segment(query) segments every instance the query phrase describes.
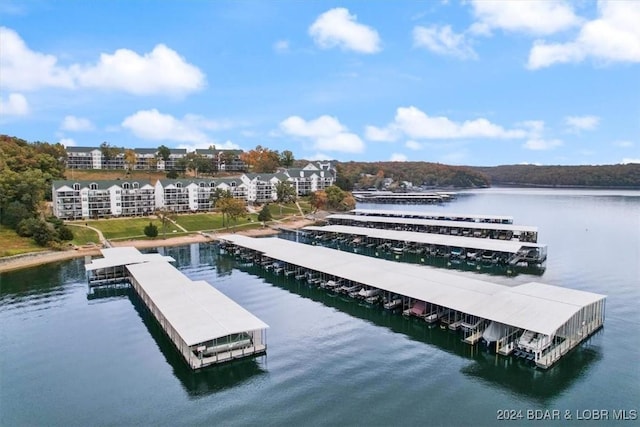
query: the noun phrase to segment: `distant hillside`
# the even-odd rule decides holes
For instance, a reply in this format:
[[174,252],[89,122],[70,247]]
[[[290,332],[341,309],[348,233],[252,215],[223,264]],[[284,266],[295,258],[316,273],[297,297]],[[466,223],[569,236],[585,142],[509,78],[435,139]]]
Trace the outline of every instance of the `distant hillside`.
[[336,164],[337,174],[337,185],[344,189],[349,190],[363,188],[381,188],[388,183],[391,189],[402,186],[403,182],[408,182],[415,186],[442,188],[476,188],[489,186],[490,179],[483,173],[468,167],[454,166],[425,162],[355,162],[340,162]]
[[470,169],[489,177],[491,185],[510,185],[556,187],[577,187],[640,188],[640,164],[627,164],[625,165],[576,166],[546,166],[524,165],[507,165],[492,167],[471,167]]

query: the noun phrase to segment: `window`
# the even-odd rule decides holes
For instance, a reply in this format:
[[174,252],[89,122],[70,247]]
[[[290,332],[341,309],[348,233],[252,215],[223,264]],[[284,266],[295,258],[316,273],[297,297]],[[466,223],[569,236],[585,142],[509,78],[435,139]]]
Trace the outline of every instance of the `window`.
[[79,191],[80,189],[80,184],[76,183],[74,185],[73,183],[73,188],[75,191]]
[[98,187],[96,183],[91,183],[89,187],[90,187],[91,190],[97,190]]
[[129,183],[123,183],[122,188],[125,189],[129,189],[130,187]]

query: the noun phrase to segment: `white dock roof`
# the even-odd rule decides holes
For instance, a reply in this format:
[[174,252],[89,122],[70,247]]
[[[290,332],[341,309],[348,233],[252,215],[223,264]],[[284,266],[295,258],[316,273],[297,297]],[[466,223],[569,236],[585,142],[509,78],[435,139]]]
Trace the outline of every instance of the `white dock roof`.
[[452,213],[444,211],[442,212],[436,212],[414,211],[379,209],[371,209],[360,208],[349,211],[357,215],[378,215],[383,216],[406,217],[439,218],[466,218],[480,222],[483,220],[489,220],[505,222],[513,222],[513,216],[493,215],[469,214]]
[[439,245],[451,247],[472,248],[482,250],[494,251],[510,253],[517,253],[522,247],[533,248],[544,248],[546,245],[535,243],[523,242],[512,240],[501,240],[485,238],[483,239],[479,238],[456,236],[429,233],[389,230],[351,226],[330,225],[328,226],[312,226],[304,227],[303,230],[317,231],[344,234],[404,242]]
[[142,263],[156,261],[165,261],[172,262],[176,261],[172,257],[166,256],[156,253],[142,253],[137,249],[133,247],[118,247],[114,248],[101,249],[104,258],[93,259],[91,263],[85,265],[85,271],[93,271],[98,269],[109,268],[131,264]]
[[165,262],[149,262],[140,264],[128,265],[128,270],[136,281],[140,285],[163,315],[187,345],[191,346],[228,335],[250,331],[265,329],[269,326],[222,293],[204,281],[192,281],[173,266]]
[[532,226],[495,223],[483,223],[468,221],[437,220],[429,219],[381,216],[367,215],[333,214],[326,217],[328,219],[341,219],[365,223],[390,223],[406,225],[419,225],[463,228],[470,229],[495,230],[532,232],[537,233],[539,228]]
[[384,260],[340,251],[323,247],[307,245],[276,238],[263,238],[259,239],[238,235],[221,235],[220,239],[250,249],[258,251],[271,258],[415,299],[435,304],[486,319],[544,334],[551,335],[584,306],[606,297],[602,295],[532,282],[514,287],[509,287],[441,271],[428,267]]

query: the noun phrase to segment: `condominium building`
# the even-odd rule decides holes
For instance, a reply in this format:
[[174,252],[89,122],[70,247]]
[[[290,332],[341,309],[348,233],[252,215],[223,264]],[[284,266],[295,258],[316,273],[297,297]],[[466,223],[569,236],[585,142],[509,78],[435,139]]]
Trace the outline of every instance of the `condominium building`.
[[52,182],[52,200],[53,214],[58,218],[67,220],[93,218],[103,218],[117,216],[127,216],[150,215],[155,209],[155,202],[154,187],[148,183],[133,181],[61,181]]
[[247,200],[247,187],[241,180],[236,178],[220,179],[210,179],[162,179],[157,181],[155,185],[155,197],[156,207],[178,213],[183,213],[201,211],[210,211],[214,209],[215,205],[214,197],[216,190],[229,191],[233,197],[242,200]]
[[287,176],[287,180],[295,187],[298,196],[304,196],[316,191],[323,190],[330,186],[335,184],[336,176],[336,170],[332,168],[330,163],[323,163],[319,162],[315,165],[311,163],[300,169],[286,169],[281,172]]

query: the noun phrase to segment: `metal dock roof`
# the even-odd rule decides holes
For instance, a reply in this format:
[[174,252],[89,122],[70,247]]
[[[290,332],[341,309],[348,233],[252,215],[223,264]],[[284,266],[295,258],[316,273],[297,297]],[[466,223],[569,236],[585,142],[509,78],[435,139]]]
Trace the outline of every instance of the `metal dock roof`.
[[403,210],[373,209],[360,208],[349,211],[357,215],[391,216],[396,217],[404,217],[408,218],[412,217],[419,218],[435,219],[442,218],[466,219],[478,222],[488,221],[513,222],[513,217],[509,216],[497,215],[462,214],[458,213],[442,212],[407,211]]
[[85,271],[92,271],[105,268],[111,268],[124,265],[150,262],[155,261],[165,261],[172,262],[176,261],[171,256],[166,256],[156,253],[142,253],[137,249],[133,247],[118,247],[114,248],[106,248],[100,250],[104,257],[104,258],[93,259],[91,263],[85,265]]
[[126,266],[130,273],[147,294],[187,345],[191,346],[229,335],[249,331],[267,329],[269,326],[222,293],[204,281],[193,281],[187,277],[171,265],[165,262],[148,262]]
[[435,226],[474,229],[490,230],[513,231],[520,231],[537,233],[539,228],[532,226],[495,223],[482,223],[469,221],[439,220],[415,218],[397,217],[366,215],[338,214],[330,214],[325,219],[341,219],[365,223],[391,223],[407,225],[414,225]]
[[522,247],[533,248],[547,248],[544,244],[533,243],[510,240],[485,239],[418,232],[402,231],[380,229],[351,226],[330,225],[328,226],[312,226],[304,227],[303,230],[328,232],[330,233],[347,234],[394,241],[438,245],[451,247],[470,248],[481,250],[493,251],[509,253],[517,253]]
[[219,239],[250,249],[258,251],[271,258],[359,283],[415,299],[435,304],[489,320],[548,335],[552,335],[583,307],[605,298],[603,295],[533,282],[513,287],[509,287],[436,270],[428,267],[383,260],[322,247],[297,243],[277,238],[263,238],[259,239],[238,235],[221,235]]

